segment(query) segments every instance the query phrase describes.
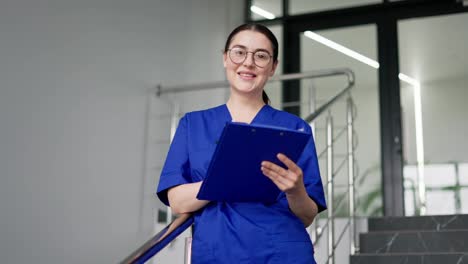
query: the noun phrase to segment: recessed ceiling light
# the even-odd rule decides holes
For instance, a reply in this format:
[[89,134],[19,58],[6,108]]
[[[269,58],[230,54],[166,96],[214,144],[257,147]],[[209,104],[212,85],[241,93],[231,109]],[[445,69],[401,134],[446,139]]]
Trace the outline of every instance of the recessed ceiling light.
[[378,62],[367,57],[359,53],[344,46],[326,38],[322,36],[311,31],[307,31],[303,33],[307,37],[320,43],[338,51],[344,54],[362,62],[372,67],[377,69],[379,68],[379,64]]

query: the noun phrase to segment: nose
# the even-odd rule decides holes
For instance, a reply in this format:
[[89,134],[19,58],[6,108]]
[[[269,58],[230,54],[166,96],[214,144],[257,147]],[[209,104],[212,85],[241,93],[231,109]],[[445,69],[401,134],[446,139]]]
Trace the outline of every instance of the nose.
[[243,64],[246,66],[253,66],[254,64],[254,57],[252,52],[248,52],[246,55],[246,57]]

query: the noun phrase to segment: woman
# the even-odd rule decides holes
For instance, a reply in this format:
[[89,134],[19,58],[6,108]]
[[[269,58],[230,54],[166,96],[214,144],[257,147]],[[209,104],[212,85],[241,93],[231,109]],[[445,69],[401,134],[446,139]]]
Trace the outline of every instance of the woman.
[[284,155],[278,154],[278,159],[286,165],[287,169],[266,161],[259,165],[264,175],[272,180],[281,191],[275,203],[233,203],[202,201],[196,198],[205,175],[218,139],[226,122],[234,121],[255,124],[271,125],[305,131],[311,133],[311,128],[306,122],[294,115],[274,109],[268,105],[269,100],[263,89],[268,79],[273,75],[278,64],[278,42],[270,30],[260,24],[243,24],[232,31],[227,40],[224,51],[223,60],[227,78],[230,84],[230,96],[226,104],[210,109],[188,113],[181,119],[171,146],[161,175],[157,193],[162,202],[170,206],[175,213],[193,213],[195,217],[192,244],[192,263],[315,263],[313,256],[313,247],[305,228],[311,224],[315,216],[326,207],[317,161],[315,146],[312,137],[297,164]]

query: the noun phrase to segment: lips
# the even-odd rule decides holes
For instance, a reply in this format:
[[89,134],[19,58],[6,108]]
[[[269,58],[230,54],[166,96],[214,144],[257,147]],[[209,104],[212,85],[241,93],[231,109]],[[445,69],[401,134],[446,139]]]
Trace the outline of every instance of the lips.
[[258,75],[254,74],[256,73],[244,71],[240,71],[239,73],[238,71],[238,74],[242,79],[249,80],[253,79]]

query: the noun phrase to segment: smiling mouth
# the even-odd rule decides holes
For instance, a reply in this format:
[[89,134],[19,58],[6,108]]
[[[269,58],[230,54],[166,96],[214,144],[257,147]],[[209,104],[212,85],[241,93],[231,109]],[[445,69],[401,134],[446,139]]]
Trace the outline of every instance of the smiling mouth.
[[238,75],[243,79],[249,79],[247,80],[253,79],[258,75],[251,73],[249,73],[239,72]]

